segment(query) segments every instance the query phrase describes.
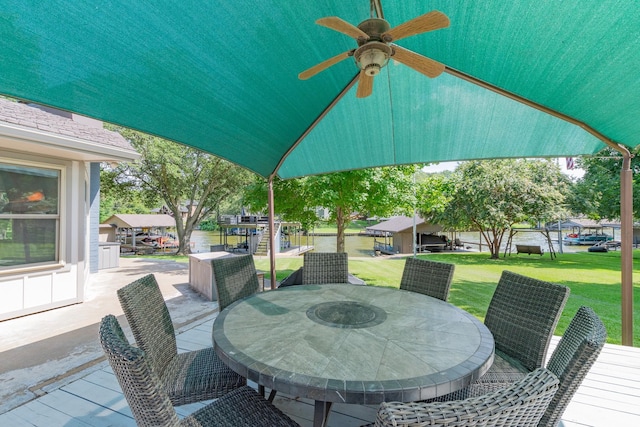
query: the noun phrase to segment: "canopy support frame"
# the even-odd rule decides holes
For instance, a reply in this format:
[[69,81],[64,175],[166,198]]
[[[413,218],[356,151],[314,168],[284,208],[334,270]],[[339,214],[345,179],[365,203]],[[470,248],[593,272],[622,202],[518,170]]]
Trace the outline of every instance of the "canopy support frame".
[[274,207],[273,174],[268,179],[268,208],[269,216],[268,214],[269,232],[269,243],[270,251],[269,249],[270,269],[270,290],[276,290],[276,276],[275,247],[276,249],[275,240],[275,221],[274,214],[275,210]]
[[269,250],[271,282],[271,290],[275,289],[276,281],[276,272],[274,232],[275,219],[274,216],[275,211],[274,200],[273,181],[282,165],[287,158],[304,139],[321,121],[358,81],[359,74],[358,72],[343,89],[300,136],[291,146],[282,157],[268,178],[268,195],[269,225],[270,251]]
[[483,81],[447,66],[445,72],[533,108],[580,127],[623,155],[620,181],[621,185],[620,192],[621,214],[621,287],[622,329],[622,345],[633,346],[633,256],[632,252],[633,228],[633,205],[632,182],[632,172],[630,168],[630,161],[633,156],[627,147],[612,140],[587,124],[569,116]]
[[305,138],[323,119],[357,82],[359,77],[359,72],[351,80],[343,89],[306,129],[283,155],[268,179],[273,179],[277,174],[282,165],[288,157]]
[[[632,253],[633,221],[632,174],[630,167],[630,161],[633,156],[627,147],[610,139],[600,132],[583,122],[523,97],[446,66],[445,72],[533,108],[558,118],[581,128],[623,155],[623,164],[621,172],[621,291],[622,319],[622,345],[633,346],[633,257]],[[272,173],[268,178],[269,188],[270,262],[271,267],[272,289],[275,289],[275,275],[276,271],[275,262],[274,219],[273,180],[279,169],[290,154],[350,89],[357,82],[358,74],[350,82],[302,134],[282,157]]]

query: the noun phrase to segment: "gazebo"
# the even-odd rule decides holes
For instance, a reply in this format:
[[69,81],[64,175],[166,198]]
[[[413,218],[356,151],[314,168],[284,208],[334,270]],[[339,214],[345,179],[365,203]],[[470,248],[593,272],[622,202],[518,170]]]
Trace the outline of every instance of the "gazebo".
[[[434,1],[379,0],[273,1],[230,0],[145,3],[115,0],[106,9],[90,1],[72,4],[59,0],[37,3],[9,0],[0,18],[0,93],[79,113],[149,133],[208,151],[250,169],[268,180],[379,166],[455,160],[592,155],[609,146],[621,156],[622,297],[623,343],[632,343],[632,248],[631,151],[640,141],[640,25],[640,3],[619,0],[507,2],[502,0]],[[411,21],[400,30],[364,34],[354,26],[370,18],[384,19],[392,29]],[[298,74],[330,58],[335,64],[303,81]],[[447,17],[447,25],[420,17],[435,9]],[[369,61],[354,49],[366,44],[375,62]],[[422,59],[407,60],[406,51],[417,53],[437,62]],[[382,67],[375,77],[361,77],[373,67]],[[373,87],[358,90],[360,80]]]

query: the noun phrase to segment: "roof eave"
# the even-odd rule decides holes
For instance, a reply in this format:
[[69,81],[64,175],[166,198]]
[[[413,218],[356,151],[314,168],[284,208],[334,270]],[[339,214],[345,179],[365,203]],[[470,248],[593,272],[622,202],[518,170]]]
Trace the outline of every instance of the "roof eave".
[[6,138],[12,140],[19,141],[23,144],[33,144],[36,146],[46,147],[53,150],[53,152],[72,152],[76,153],[77,160],[97,162],[106,161],[122,162],[132,161],[140,158],[140,154],[133,150],[120,147],[106,145],[76,138],[38,130],[28,127],[6,123],[0,123],[0,138]]

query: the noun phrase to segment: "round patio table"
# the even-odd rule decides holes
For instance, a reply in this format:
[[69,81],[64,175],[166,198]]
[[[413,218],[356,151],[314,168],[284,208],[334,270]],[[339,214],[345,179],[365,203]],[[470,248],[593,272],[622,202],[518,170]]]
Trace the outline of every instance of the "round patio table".
[[295,286],[259,293],[234,303],[221,312],[214,322],[213,337],[215,351],[234,371],[260,385],[288,394],[315,400],[314,426],[324,426],[333,402],[360,404],[378,404],[384,401],[414,401],[434,398],[463,388],[485,373],[493,362],[494,342],[492,335],[483,323],[467,312],[446,302],[417,293],[389,288],[340,284]]

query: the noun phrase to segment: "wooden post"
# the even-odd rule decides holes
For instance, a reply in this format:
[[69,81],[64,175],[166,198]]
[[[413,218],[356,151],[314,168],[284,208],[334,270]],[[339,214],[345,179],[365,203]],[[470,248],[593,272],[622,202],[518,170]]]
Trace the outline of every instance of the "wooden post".
[[413,229],[412,227],[413,235],[412,241],[413,251],[413,257],[416,258],[417,246],[418,242],[417,241],[417,235],[416,214],[417,216],[416,207],[416,173],[414,169],[413,178]]

